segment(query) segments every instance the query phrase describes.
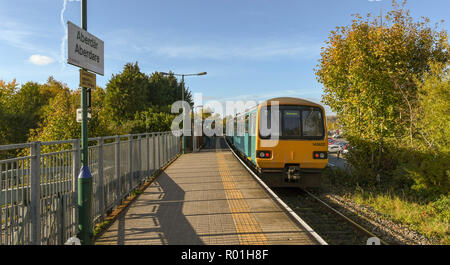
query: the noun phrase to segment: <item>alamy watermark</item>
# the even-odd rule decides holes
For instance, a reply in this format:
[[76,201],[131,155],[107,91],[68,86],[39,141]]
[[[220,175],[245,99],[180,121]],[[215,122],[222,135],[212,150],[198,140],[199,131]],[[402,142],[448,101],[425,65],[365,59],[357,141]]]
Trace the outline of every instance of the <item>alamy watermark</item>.
[[[279,101],[269,101],[267,105],[262,107],[260,115],[260,121],[258,131],[256,127],[258,114],[256,111],[258,104],[256,101],[231,101],[221,102],[213,100],[206,102],[203,106],[203,101],[202,94],[198,93],[194,95],[195,102],[202,107],[201,113],[195,113],[188,102],[184,101],[178,101],[173,104],[171,110],[172,114],[179,114],[173,121],[171,127],[172,133],[176,136],[180,136],[184,134],[184,136],[224,136],[224,118],[226,121],[225,125],[226,129],[225,135],[230,136],[243,136],[247,134],[254,137],[258,132],[262,137],[269,138],[272,141],[267,141],[265,147],[271,147],[276,145],[280,135],[279,120]],[[246,119],[252,119],[250,123],[246,123]],[[209,114],[204,120],[203,117],[205,113]],[[241,115],[246,113],[250,115]]]

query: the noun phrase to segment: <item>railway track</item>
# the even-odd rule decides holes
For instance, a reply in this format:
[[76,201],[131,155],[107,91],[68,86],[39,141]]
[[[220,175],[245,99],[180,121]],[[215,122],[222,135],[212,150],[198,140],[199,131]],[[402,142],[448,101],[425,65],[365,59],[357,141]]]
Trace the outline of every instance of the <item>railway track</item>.
[[[297,216],[313,229],[313,231],[328,244],[333,245],[367,245],[369,239],[377,236],[330,205],[319,198],[308,190],[296,188],[285,188],[271,189],[266,186],[265,188],[276,197],[278,197],[283,203],[287,204],[287,209],[294,211]],[[257,175],[234,151],[225,139],[228,146],[238,159],[257,180],[262,184],[262,180]],[[388,245],[383,240],[379,240],[381,244]]]
[[[320,199],[312,193],[306,190],[296,188],[284,189],[274,189],[274,192],[284,201],[306,222],[330,245],[367,245],[369,238],[377,237],[377,236],[333,207],[329,204]],[[387,243],[380,239],[380,244],[387,244]]]

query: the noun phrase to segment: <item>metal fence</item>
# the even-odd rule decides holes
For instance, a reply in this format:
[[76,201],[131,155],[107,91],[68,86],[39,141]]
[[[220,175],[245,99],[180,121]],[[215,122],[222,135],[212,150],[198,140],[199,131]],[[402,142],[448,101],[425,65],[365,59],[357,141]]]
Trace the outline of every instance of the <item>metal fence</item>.
[[[0,146],[0,151],[22,150],[26,155],[9,159],[0,160],[0,218],[1,222],[0,231],[0,245],[48,245],[63,244],[67,239],[76,235],[78,231],[77,179],[81,166],[80,139],[73,140],[50,142],[35,142],[31,143]],[[93,197],[92,214],[94,223],[101,222],[106,215],[112,211],[134,190],[138,187],[156,171],[173,159],[180,151],[180,139],[169,132],[120,136],[104,137],[88,139],[96,144],[89,147],[89,166],[93,179]],[[59,150],[54,152],[43,150]]]

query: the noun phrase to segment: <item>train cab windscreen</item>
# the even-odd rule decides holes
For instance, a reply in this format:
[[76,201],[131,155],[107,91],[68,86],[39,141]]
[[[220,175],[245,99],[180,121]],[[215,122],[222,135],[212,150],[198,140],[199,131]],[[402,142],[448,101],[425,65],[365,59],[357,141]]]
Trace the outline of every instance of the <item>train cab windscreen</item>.
[[[288,106],[280,106],[279,111],[279,125],[280,135],[279,139],[301,139],[320,140],[324,138],[324,123],[322,110],[316,107]],[[261,139],[271,139],[274,133],[264,135],[261,132],[265,129],[261,127],[267,125],[267,130],[271,131],[271,108],[263,108],[260,113],[260,135]]]
[[308,137],[323,137],[324,135],[324,130],[323,123],[322,112],[318,109],[311,108],[310,110],[306,111],[302,111],[302,120],[303,136]]
[[287,137],[300,137],[301,135],[301,126],[300,111],[296,110],[284,110],[286,111],[282,111],[282,131],[281,135]]

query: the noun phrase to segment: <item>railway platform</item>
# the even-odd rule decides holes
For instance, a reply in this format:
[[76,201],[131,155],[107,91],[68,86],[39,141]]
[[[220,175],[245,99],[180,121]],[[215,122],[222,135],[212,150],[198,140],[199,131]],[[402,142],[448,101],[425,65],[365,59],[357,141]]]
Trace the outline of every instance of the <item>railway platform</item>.
[[311,228],[303,226],[249,173],[228,148],[223,138],[211,138],[208,146],[199,152],[182,155],[166,169],[110,227],[105,233],[96,240],[95,244],[100,245],[267,245],[308,245],[321,243],[312,234]]

